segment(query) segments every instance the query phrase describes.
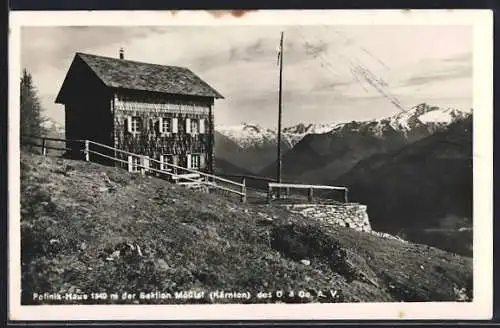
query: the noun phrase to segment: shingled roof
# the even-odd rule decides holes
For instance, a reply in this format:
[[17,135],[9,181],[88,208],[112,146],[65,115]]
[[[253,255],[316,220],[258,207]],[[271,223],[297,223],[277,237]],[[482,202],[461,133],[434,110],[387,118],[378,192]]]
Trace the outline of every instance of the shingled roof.
[[200,96],[219,98],[224,97],[190,70],[183,67],[161,65],[134,61],[108,57],[99,56],[77,52],[76,56],[80,57],[95,73],[103,82],[107,87],[148,91],[169,94]]

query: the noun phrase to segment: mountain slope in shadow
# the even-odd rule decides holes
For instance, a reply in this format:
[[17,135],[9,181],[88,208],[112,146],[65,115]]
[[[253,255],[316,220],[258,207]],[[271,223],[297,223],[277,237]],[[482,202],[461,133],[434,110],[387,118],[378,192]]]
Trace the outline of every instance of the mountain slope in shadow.
[[[273,141],[265,142],[251,146],[243,147],[223,134],[215,130],[215,148],[216,158],[223,160],[254,174],[259,172],[270,163],[276,161],[276,143]],[[282,151],[284,152],[290,150],[290,145],[283,141],[282,144]]]
[[232,175],[232,174],[245,175],[251,175],[253,174],[249,171],[243,168],[237,166],[224,159],[216,158],[215,161],[215,174]]
[[451,124],[446,131],[437,132],[426,138],[406,146],[396,152],[375,155],[358,163],[351,171],[330,182],[334,184],[343,184],[349,186],[351,199],[366,204],[372,225],[375,229],[394,232],[403,229],[418,229],[441,228],[445,222],[455,221],[461,225],[472,225],[472,195],[473,191],[472,162],[472,116],[464,120]]

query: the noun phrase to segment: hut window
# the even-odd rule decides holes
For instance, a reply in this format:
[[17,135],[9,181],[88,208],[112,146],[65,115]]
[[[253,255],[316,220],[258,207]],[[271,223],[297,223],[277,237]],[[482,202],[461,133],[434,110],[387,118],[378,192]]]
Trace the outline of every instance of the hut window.
[[161,120],[162,128],[161,132],[166,133],[171,132],[171,121],[167,119],[163,119]]
[[170,169],[168,165],[166,164],[170,164],[177,165],[177,159],[176,155],[170,154],[166,154],[164,155],[160,155],[160,170],[170,171]]
[[191,157],[191,167],[189,168],[198,169],[200,168],[200,154],[193,154],[189,157]]
[[158,130],[160,134],[171,133],[178,133],[178,122],[177,118],[166,118],[160,117],[158,121]]
[[139,171],[140,163],[140,158],[136,156],[128,156],[128,168],[129,172],[137,172]]
[[130,117],[127,119],[128,125],[127,123],[128,132],[133,133],[139,133],[142,129],[142,121],[140,117],[136,116],[132,117]]

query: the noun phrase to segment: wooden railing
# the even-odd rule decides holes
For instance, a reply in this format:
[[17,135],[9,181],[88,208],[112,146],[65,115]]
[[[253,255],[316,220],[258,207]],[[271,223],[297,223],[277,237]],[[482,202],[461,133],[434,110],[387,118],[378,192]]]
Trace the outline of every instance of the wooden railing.
[[[145,165],[141,162],[137,165],[141,170],[142,173],[150,172],[154,172],[159,174],[168,176],[170,179],[175,180],[181,179],[199,183],[208,187],[234,194],[239,196],[242,202],[246,202],[246,188],[245,181],[240,183],[196,170],[176,165],[172,163],[164,162],[151,158],[147,158],[150,163],[154,163],[161,168],[162,166],[168,168],[163,170],[154,168],[149,165]],[[116,154],[121,154],[141,159],[145,158],[145,156],[114,148],[97,142],[86,140],[85,143],[84,153],[86,154],[86,160],[88,160],[89,154],[93,154],[112,160],[117,161],[128,166],[129,162],[117,157]],[[100,147],[114,152],[114,157],[91,149],[93,145],[94,147]],[[201,181],[185,175],[190,173],[199,175],[203,180]]]
[[[23,136],[22,144],[29,145],[42,148],[42,154],[47,156],[47,149],[54,149],[83,154],[84,161],[92,161],[96,156],[110,161],[119,163],[123,166],[126,166],[130,172],[128,157],[139,158],[139,164],[133,165],[140,169],[139,171],[144,174],[152,172],[162,177],[167,178],[172,181],[185,180],[199,184],[213,190],[225,192],[225,193],[238,196],[242,202],[246,202],[247,194],[245,180],[240,183],[227,179],[193,169],[183,167],[166,162],[162,162],[158,160],[112,147],[104,144],[89,140],[75,140],[30,136]],[[69,149],[66,145],[64,148],[50,147],[46,144],[49,140],[73,145]],[[26,139],[30,139],[41,140],[41,144],[26,142]],[[143,159],[147,158],[148,162],[156,164],[157,168],[145,164]],[[191,176],[195,174],[202,178],[198,179]],[[128,160],[126,160],[119,157],[124,157]]]
[[267,200],[270,204],[274,196],[273,191],[277,190],[279,194],[283,193],[286,197],[290,195],[290,189],[307,190],[308,194],[307,195],[308,201],[312,202],[314,199],[314,190],[320,190],[327,191],[338,190],[343,191],[344,198],[344,202],[347,203],[348,201],[348,187],[342,187],[323,185],[298,184],[292,183],[283,183],[269,182],[268,187]]
[[247,174],[239,174],[221,173],[217,173],[218,176],[233,180],[234,181],[246,181],[247,188],[251,188],[265,192],[267,191],[269,182],[276,182],[276,179],[271,178],[267,177]]
[[[58,138],[47,137],[43,137],[28,135],[22,135],[22,145],[36,147],[41,148],[41,154],[45,156],[48,150],[66,151],[70,151],[72,149],[67,148],[66,145],[67,140]],[[64,143],[64,147],[56,147],[52,145],[55,143]],[[74,140],[74,142],[83,142],[78,140]],[[35,141],[40,141],[40,143],[36,143]]]

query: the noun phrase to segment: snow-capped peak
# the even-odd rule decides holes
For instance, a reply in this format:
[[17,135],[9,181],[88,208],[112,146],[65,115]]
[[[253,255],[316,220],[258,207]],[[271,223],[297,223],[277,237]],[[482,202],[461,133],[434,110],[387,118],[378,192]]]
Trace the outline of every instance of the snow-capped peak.
[[[263,127],[257,124],[241,123],[240,125],[226,126],[216,126],[216,130],[238,144],[242,147],[246,147],[265,144],[268,143],[275,143],[277,139],[277,131],[275,130]],[[301,123],[293,126],[282,128],[282,141],[292,147],[303,138],[306,134],[319,134],[329,132],[334,128],[335,124],[307,124]]]
[[407,111],[401,112],[388,118],[391,126],[395,129],[409,130],[419,125],[426,124],[448,125],[457,120],[465,118],[469,114],[453,108],[443,108],[436,106],[432,106],[425,103],[421,103]]
[[[292,147],[309,134],[338,133],[346,132],[355,133],[362,131],[373,135],[382,136],[388,133],[401,132],[406,135],[414,128],[423,127],[430,127],[432,131],[436,127],[444,127],[456,121],[467,117],[471,113],[452,108],[443,108],[422,103],[409,109],[381,119],[376,119],[365,121],[356,121],[340,123],[331,123],[309,124],[300,123],[292,126],[286,127],[282,129],[282,141]],[[242,147],[247,147],[272,143],[276,143],[277,138],[277,134],[276,130],[263,127],[257,124],[241,123],[243,124],[232,126],[216,126],[216,130],[238,144]]]
[[319,124],[309,124],[299,123],[299,124],[289,127],[287,127],[283,129],[283,133],[290,134],[296,134],[300,135],[311,134],[319,134],[326,133],[332,130],[337,124],[327,124],[323,123]]
[[314,124],[308,124],[300,123],[293,126],[287,127],[283,129],[283,135],[286,140],[293,146],[301,140],[305,136],[309,134],[319,134],[328,133],[333,129],[339,124],[330,124],[326,123]]
[[467,113],[451,108],[440,110],[435,110],[427,112],[419,116],[419,120],[423,123],[427,123],[431,122],[440,123],[450,124],[458,119],[462,119],[466,117]]
[[215,127],[216,130],[227,137],[236,142],[242,147],[246,147],[260,143],[270,142],[274,142],[276,139],[276,132],[272,130],[263,127],[257,124],[243,123],[239,125],[227,126],[221,126],[219,125]]

